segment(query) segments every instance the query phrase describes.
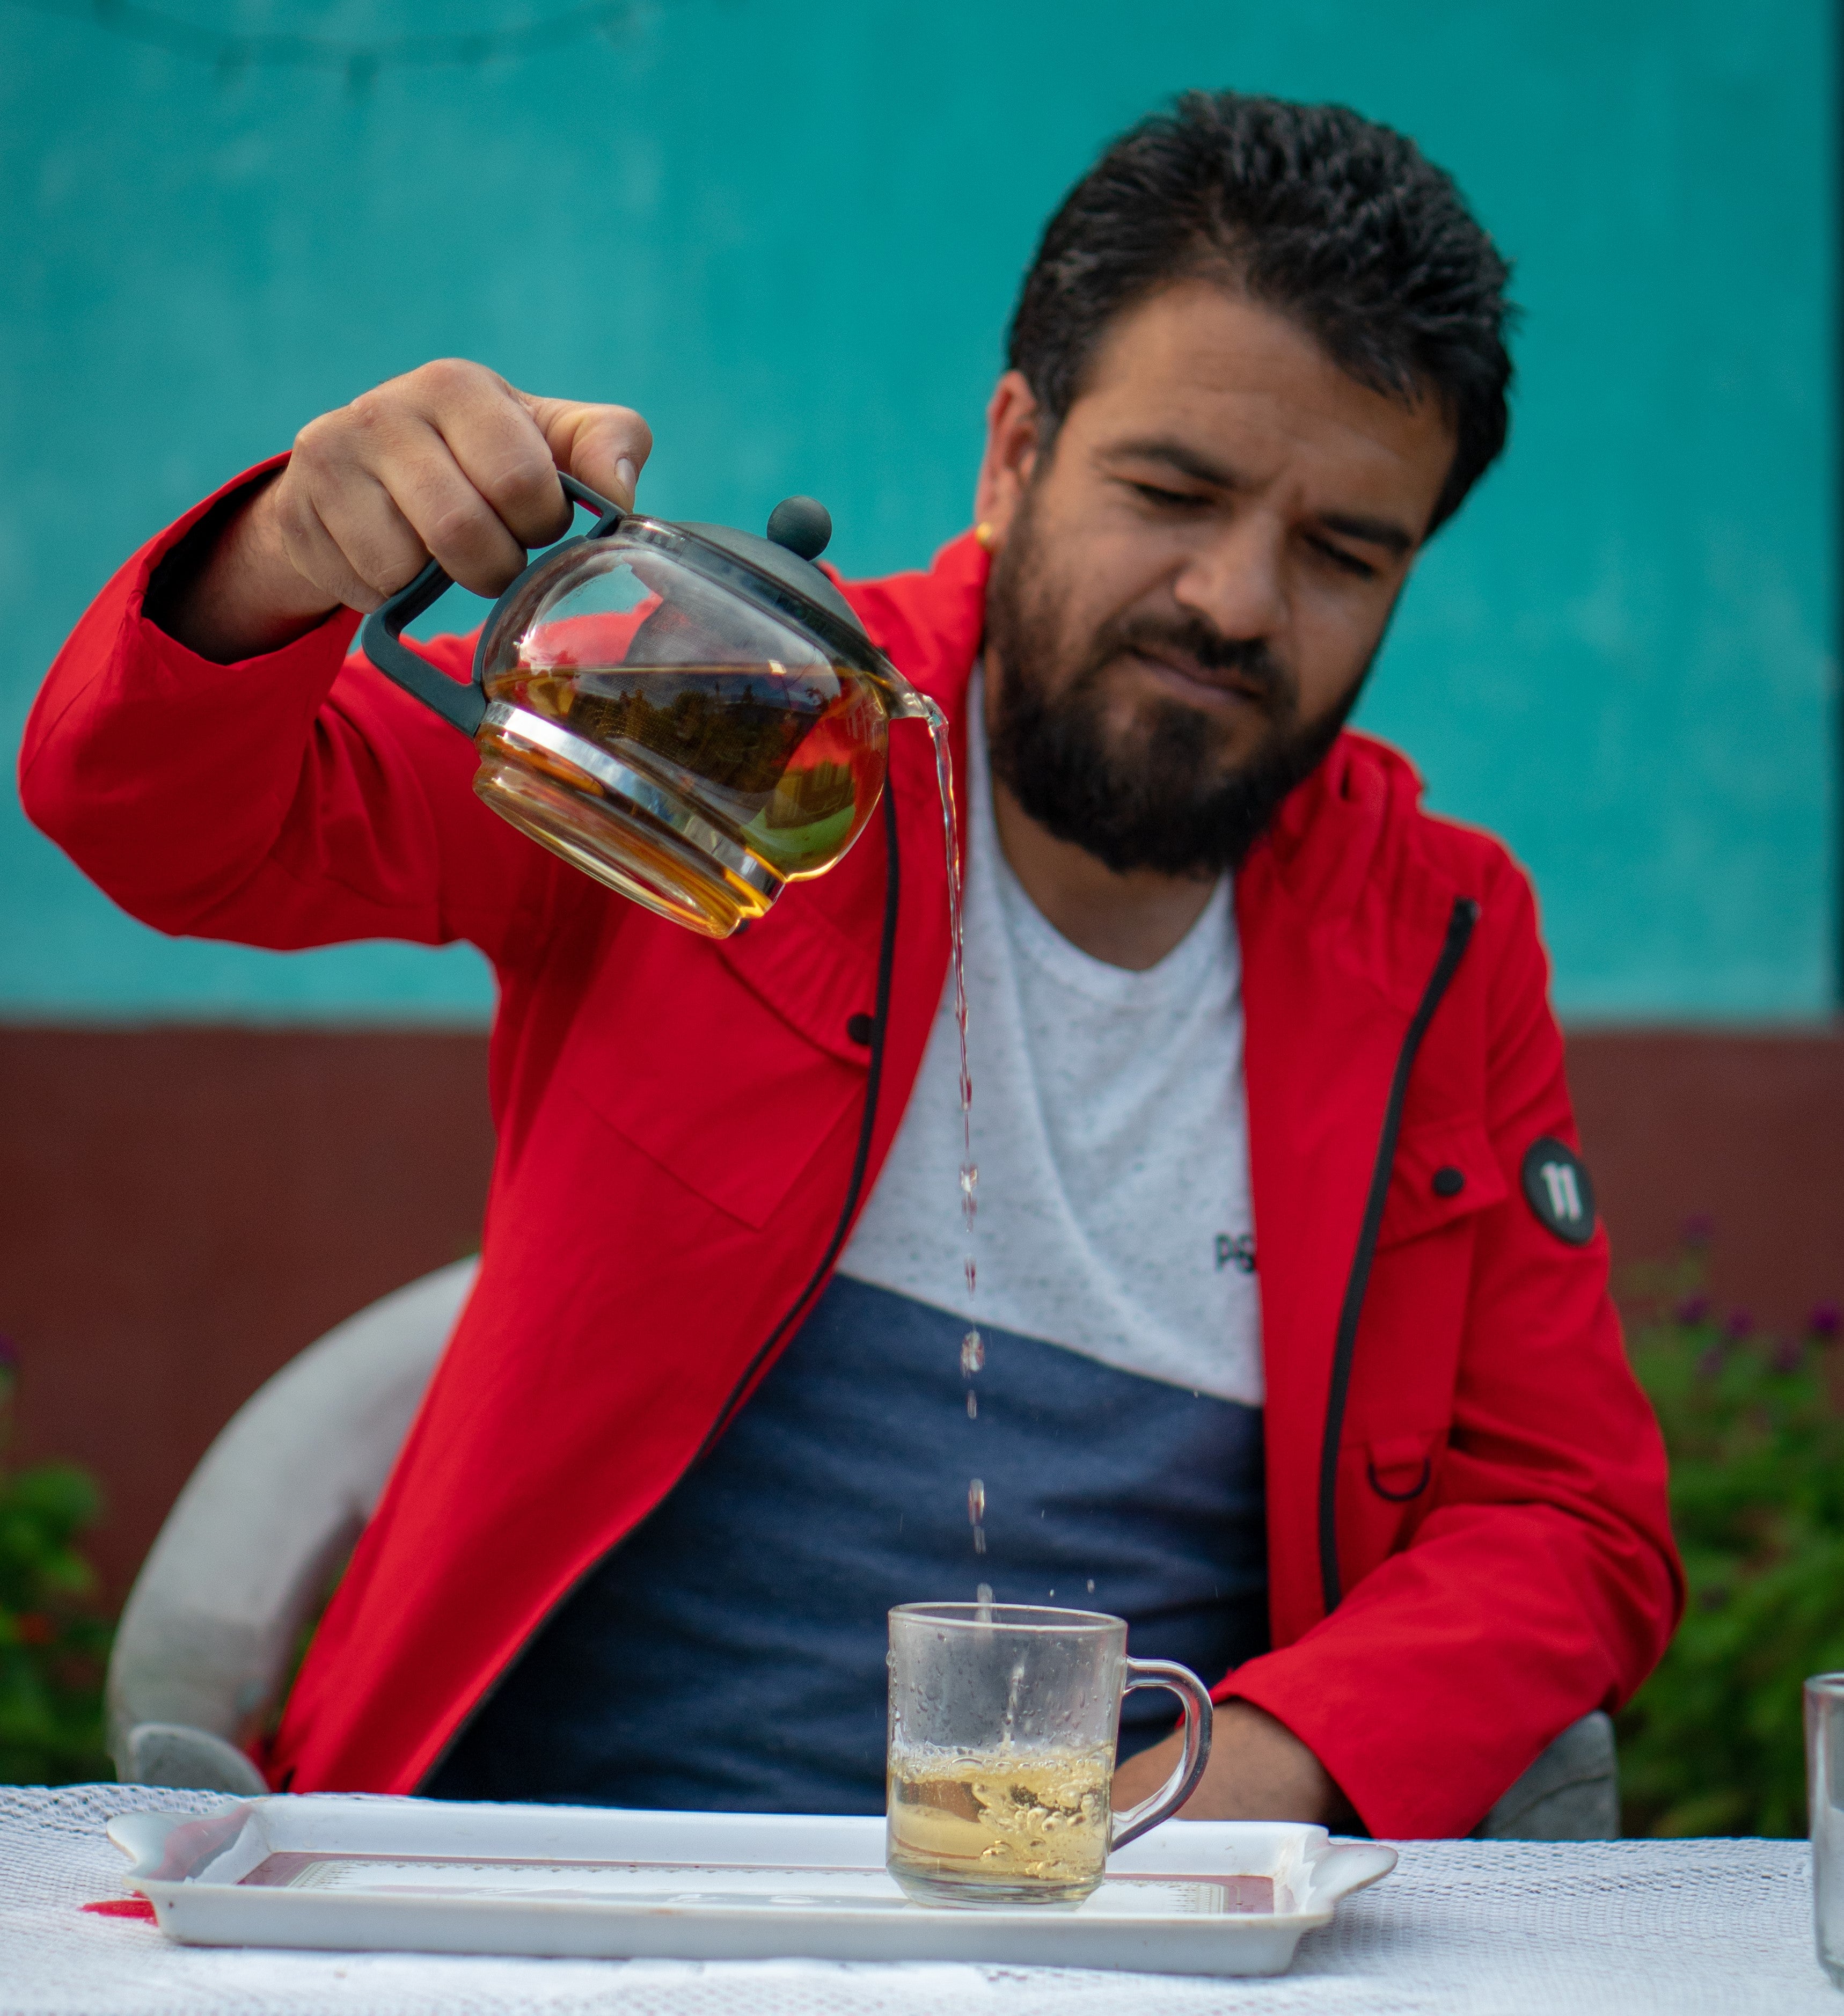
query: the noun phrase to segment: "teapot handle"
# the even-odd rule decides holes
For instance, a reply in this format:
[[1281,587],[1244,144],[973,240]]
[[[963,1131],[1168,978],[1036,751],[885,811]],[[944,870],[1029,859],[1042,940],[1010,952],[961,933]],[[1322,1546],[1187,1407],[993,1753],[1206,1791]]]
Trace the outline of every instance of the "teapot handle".
[[[477,657],[473,679],[463,686],[401,643],[401,630],[434,604],[454,583],[438,562],[432,559],[412,581],[364,620],[357,642],[372,664],[472,739],[487,709]],[[560,473],[559,482],[569,502],[597,513],[597,524],[586,536],[590,538],[606,537],[620,525],[627,513],[571,476]]]

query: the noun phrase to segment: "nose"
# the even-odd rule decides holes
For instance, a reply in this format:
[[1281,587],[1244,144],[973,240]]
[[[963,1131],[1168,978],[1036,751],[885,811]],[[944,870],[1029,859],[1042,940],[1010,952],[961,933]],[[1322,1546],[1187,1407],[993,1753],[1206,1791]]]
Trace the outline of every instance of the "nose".
[[1213,527],[1188,555],[1173,586],[1181,607],[1208,621],[1220,635],[1231,639],[1266,639],[1274,636],[1284,625],[1285,609],[1283,562],[1285,543],[1285,528],[1262,512],[1247,510]]

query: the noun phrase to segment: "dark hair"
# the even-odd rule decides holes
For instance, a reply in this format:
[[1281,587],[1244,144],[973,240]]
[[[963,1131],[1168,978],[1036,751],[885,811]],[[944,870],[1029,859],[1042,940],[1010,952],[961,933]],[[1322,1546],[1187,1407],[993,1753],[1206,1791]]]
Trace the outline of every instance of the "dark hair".
[[1310,106],[1227,92],[1191,92],[1116,140],[1070,193],[1048,225],[1023,285],[1008,335],[1008,363],[1024,375],[1054,431],[1067,414],[1108,324],[1163,284],[1192,274],[1219,275],[1299,322],[1353,379],[1404,401],[1432,390],[1456,429],[1456,455],[1428,529],[1449,517],[1505,443],[1512,366],[1504,339],[1515,311],[1504,294],[1511,270],[1447,176],[1404,136],[1339,106]]

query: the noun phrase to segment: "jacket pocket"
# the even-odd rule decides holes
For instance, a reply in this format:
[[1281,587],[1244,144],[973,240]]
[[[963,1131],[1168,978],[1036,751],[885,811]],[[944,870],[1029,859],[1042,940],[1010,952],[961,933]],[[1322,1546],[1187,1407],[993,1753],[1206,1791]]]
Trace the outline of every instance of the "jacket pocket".
[[865,1068],[842,1061],[808,1037],[711,949],[691,940],[684,946],[657,940],[616,977],[605,973],[584,1002],[559,1065],[563,1079],[595,1114],[670,1176],[735,1220],[761,1232],[803,1185],[828,1184],[829,1194],[815,1211],[836,1214],[850,1157],[840,1161],[836,1196],[832,1196],[826,1144],[864,1096]]
[[1377,1243],[1379,1251],[1423,1237],[1504,1201],[1508,1189],[1482,1121],[1469,1119],[1426,1124],[1404,1131],[1399,1139]]

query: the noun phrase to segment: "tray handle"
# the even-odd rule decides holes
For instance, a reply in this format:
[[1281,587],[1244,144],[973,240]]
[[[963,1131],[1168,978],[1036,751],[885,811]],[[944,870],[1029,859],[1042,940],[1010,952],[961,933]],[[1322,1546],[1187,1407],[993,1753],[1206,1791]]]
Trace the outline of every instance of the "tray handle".
[[1394,1848],[1372,1841],[1333,1841],[1322,1847],[1307,1863],[1312,1889],[1308,1908],[1318,1908],[1338,1902],[1386,1876],[1396,1868],[1400,1856]]
[[197,1874],[231,1846],[255,1815],[254,1805],[246,1802],[202,1815],[195,1813],[132,1812],[114,1816],[107,1822],[107,1837],[131,1862],[126,1875],[131,1882],[183,1881]]

